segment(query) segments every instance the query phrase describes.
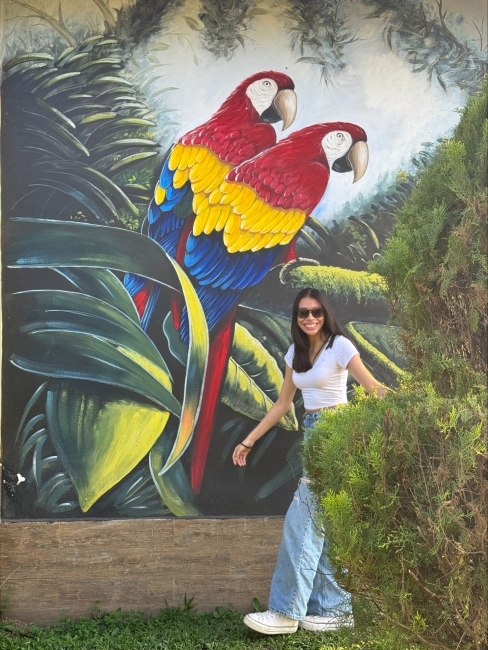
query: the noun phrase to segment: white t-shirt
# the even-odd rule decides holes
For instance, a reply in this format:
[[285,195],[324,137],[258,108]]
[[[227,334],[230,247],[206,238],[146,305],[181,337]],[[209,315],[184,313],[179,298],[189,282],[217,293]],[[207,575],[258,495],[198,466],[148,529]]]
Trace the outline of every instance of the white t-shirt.
[[[293,370],[292,377],[294,385],[302,391],[305,409],[312,410],[347,402],[347,366],[352,357],[359,354],[354,345],[344,336],[337,335],[331,348],[323,348],[311,369],[305,372],[299,373]],[[285,362],[292,369],[294,353],[294,344],[292,344],[285,356]]]

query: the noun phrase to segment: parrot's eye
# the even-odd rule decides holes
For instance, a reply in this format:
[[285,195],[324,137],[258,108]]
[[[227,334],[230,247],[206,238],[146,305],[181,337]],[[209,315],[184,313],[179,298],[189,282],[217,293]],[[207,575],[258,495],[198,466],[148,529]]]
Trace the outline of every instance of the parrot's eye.
[[339,132],[338,134],[337,132],[337,138],[340,139],[344,139],[344,134]]
[[267,88],[271,87],[271,85],[270,81],[265,80],[264,82],[263,80],[263,85],[266,89]]

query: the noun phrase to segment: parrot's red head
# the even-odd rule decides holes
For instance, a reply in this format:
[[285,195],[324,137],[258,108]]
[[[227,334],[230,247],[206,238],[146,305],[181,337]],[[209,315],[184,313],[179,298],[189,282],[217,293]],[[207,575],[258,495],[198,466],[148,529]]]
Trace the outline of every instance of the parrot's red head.
[[270,123],[283,122],[282,130],[289,127],[295,119],[297,110],[297,99],[292,79],[286,74],[274,71],[266,71],[254,74],[243,81],[231,94],[214,115],[213,118],[233,122],[237,119],[240,123],[244,120],[254,124],[260,122]]
[[326,165],[330,169],[338,173],[353,171],[354,175],[353,183],[357,181],[365,174],[368,164],[369,154],[367,142],[367,136],[363,128],[353,123],[341,122],[333,122],[313,125],[297,131],[278,143],[275,148],[284,159],[289,157],[299,159],[319,162]]

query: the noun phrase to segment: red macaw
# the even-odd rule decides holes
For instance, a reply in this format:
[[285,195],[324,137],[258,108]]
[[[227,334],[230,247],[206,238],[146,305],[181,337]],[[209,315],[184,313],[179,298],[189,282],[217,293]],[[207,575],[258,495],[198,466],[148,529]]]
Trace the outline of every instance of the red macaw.
[[326,191],[331,169],[338,172],[354,171],[354,183],[363,176],[368,164],[367,135],[361,127],[348,123],[329,123],[311,126],[298,131],[255,157],[235,167],[218,186],[210,190],[194,187],[194,209],[196,216],[185,243],[184,264],[187,273],[193,278],[210,327],[216,332],[212,368],[208,377],[211,387],[206,394],[212,396],[213,402],[203,401],[200,417],[204,425],[195,437],[191,473],[192,484],[197,493],[200,489],[213,423],[213,413],[223,380],[234,327],[234,312],[244,290],[256,286],[273,267],[295,258],[294,243],[301,228]]
[[[164,164],[149,207],[146,227],[147,234],[161,245],[163,249],[184,267],[187,242],[194,223],[196,209],[201,207],[198,197],[209,194],[220,186],[227,173],[237,165],[253,157],[276,143],[276,133],[271,124],[282,121],[282,129],[288,128],[296,117],[297,103],[293,80],[285,74],[273,71],[256,73],[241,83],[207,122],[182,136],[172,149]],[[225,297],[221,305],[208,304],[209,297],[198,289],[206,284],[196,281],[196,285],[208,323],[211,338],[206,382],[202,399],[202,409],[195,434],[194,465],[204,468],[210,437],[210,432],[198,433],[202,427],[210,431],[213,426],[215,407],[219,395],[233,333],[233,322],[221,328],[221,317],[233,308]],[[159,286],[138,276],[128,274],[123,282],[135,302],[144,330],[148,327],[159,293]],[[185,309],[182,314],[176,298],[172,303],[173,320],[182,340],[188,343],[188,325]],[[192,484],[197,492],[200,488],[201,480],[192,472]],[[202,447],[200,440],[208,440]]]

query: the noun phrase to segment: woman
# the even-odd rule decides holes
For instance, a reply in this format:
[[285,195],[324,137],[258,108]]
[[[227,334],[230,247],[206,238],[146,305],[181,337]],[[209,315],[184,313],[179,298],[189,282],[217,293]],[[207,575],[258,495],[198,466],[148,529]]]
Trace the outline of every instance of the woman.
[[[347,401],[346,385],[348,371],[369,392],[382,397],[388,389],[378,382],[364,366],[357,351],[332,313],[320,291],[308,287],[298,294],[293,307],[292,336],[294,342],[285,356],[286,368],[283,386],[279,398],[264,418],[234,450],[233,463],[243,467],[255,442],[277,423],[290,408],[297,388],[302,389],[305,411],[303,423],[305,438],[324,408],[332,408]],[[306,478],[302,478],[285,518],[282,540],[271,585],[268,612],[248,614],[244,619],[245,625],[264,634],[283,634],[295,632],[298,627],[314,631],[333,630],[344,624],[353,625],[349,596],[333,580],[331,566],[327,556],[327,540],[315,524],[315,506]]]

